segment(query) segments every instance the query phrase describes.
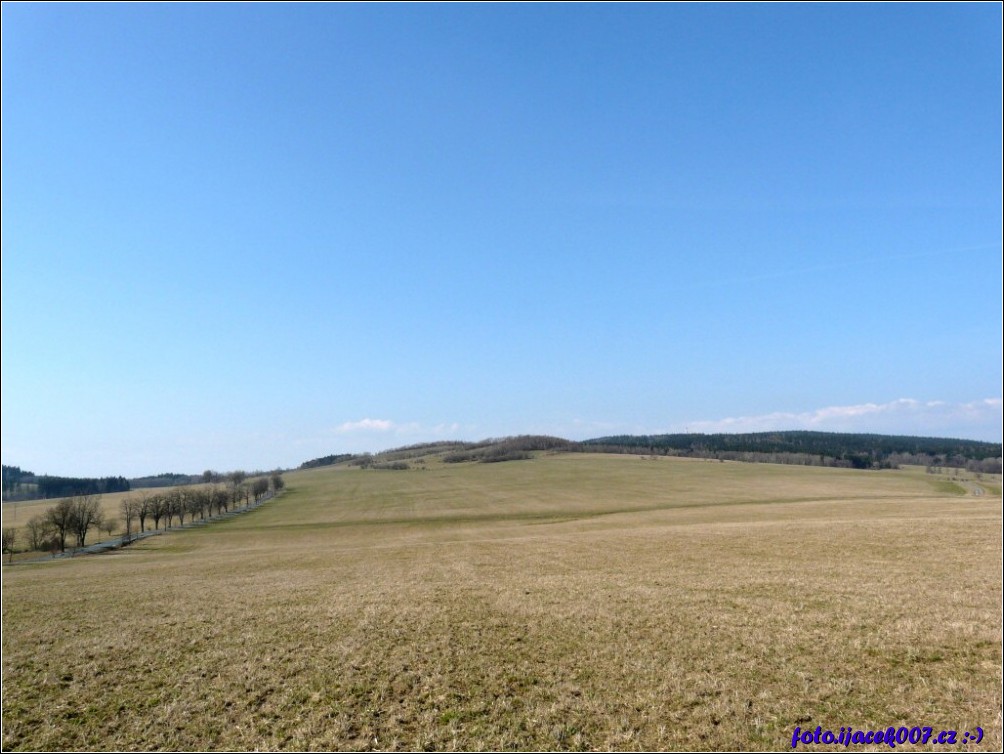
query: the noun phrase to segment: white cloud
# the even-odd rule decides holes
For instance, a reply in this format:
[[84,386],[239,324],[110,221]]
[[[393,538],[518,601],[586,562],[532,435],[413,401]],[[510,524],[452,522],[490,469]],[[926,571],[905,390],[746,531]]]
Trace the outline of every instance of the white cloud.
[[339,434],[343,434],[359,432],[390,432],[398,426],[392,420],[364,418],[363,420],[345,422],[335,428],[335,432]]
[[[448,436],[451,438],[461,431],[461,425],[456,422],[451,423],[442,423],[429,428],[428,433],[437,437],[444,436]],[[419,432],[421,428],[415,425]]]
[[800,429],[826,431],[869,432],[896,434],[913,434],[962,437],[1000,441],[1002,414],[1002,399],[990,398],[964,403],[951,403],[943,401],[921,401],[910,398],[902,398],[885,403],[869,403],[841,406],[831,406],[804,412],[775,412],[767,414],[687,422],[685,431],[710,433],[723,432],[753,432]]
[[431,426],[425,426],[417,422],[400,423],[389,419],[381,419],[365,418],[357,421],[347,421],[334,428],[333,432],[340,435],[363,434],[373,434],[441,439],[445,436],[451,439],[463,429],[459,423],[442,423]]

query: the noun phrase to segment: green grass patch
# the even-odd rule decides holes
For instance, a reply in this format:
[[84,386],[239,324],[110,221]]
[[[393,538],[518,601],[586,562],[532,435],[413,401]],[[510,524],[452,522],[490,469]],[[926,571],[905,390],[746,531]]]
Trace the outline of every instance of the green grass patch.
[[950,495],[963,496],[967,494],[966,488],[954,482],[946,480],[932,480],[931,483],[935,490],[939,493]]

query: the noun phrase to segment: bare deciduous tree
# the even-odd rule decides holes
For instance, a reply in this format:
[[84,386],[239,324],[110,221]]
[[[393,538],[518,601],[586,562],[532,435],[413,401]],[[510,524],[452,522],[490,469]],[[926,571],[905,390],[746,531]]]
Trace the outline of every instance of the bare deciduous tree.
[[179,519],[179,524],[183,527],[185,522],[185,518],[189,512],[188,501],[189,492],[188,488],[181,488],[175,492],[172,498],[172,505],[175,514]]
[[185,502],[186,510],[193,522],[195,521],[196,517],[200,515],[204,518],[205,500],[204,490],[195,488],[187,488],[185,496]]
[[120,508],[125,529],[123,540],[128,542],[132,536],[132,523],[139,517],[141,501],[131,498],[124,498],[120,504]]
[[164,496],[160,495],[153,495],[147,499],[149,506],[149,515],[154,519],[154,529],[160,529],[160,522],[164,517],[166,512],[165,507],[166,502]]
[[103,516],[100,506],[101,495],[82,495],[71,498],[72,504],[72,528],[75,535],[78,547],[84,547],[87,534],[91,527],[100,528],[103,522]]
[[17,538],[17,530],[14,528],[4,527],[2,530],[2,537],[0,537],[0,541],[2,541],[2,552],[10,555],[9,561],[12,558]]
[[152,505],[149,497],[145,497],[140,500],[136,514],[140,524],[140,533],[145,532],[145,527],[146,519],[152,516]]
[[74,529],[74,509],[73,498],[63,498],[45,512],[45,519],[49,526],[55,542],[60,552],[65,552],[67,535]]
[[269,481],[273,493],[277,493],[284,488],[284,481],[280,473],[273,473],[270,477]]
[[230,494],[225,488],[213,488],[213,504],[215,507],[218,514],[227,512],[230,501]]
[[253,480],[250,484],[250,490],[255,502],[257,502],[269,491],[269,482],[265,477],[260,477]]
[[33,551],[39,551],[45,549],[46,545],[46,541],[52,533],[51,527],[44,514],[38,514],[29,519],[26,525],[26,530],[29,549]]

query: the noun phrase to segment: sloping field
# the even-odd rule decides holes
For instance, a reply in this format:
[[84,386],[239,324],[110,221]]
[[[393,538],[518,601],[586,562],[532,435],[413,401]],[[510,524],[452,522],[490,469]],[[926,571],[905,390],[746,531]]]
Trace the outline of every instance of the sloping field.
[[13,749],[789,749],[794,729],[921,727],[985,732],[982,743],[952,746],[952,750],[1001,748],[1001,499],[991,495],[961,495],[920,474],[569,454],[511,463],[440,465],[430,460],[426,470],[390,471],[326,468],[286,475],[287,492],[258,511],[206,529],[179,532],[108,555],[5,569],[3,589],[3,745]]

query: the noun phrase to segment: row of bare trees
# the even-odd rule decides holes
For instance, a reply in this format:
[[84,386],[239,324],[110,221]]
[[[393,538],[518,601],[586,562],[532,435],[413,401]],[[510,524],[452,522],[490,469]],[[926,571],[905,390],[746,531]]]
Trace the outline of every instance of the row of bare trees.
[[136,497],[130,496],[121,501],[120,508],[125,529],[124,537],[127,541],[133,534],[133,525],[138,523],[140,533],[144,533],[150,521],[154,530],[160,529],[163,521],[164,528],[172,528],[175,518],[182,527],[186,520],[205,520],[253,502],[257,503],[271,491],[275,494],[285,486],[281,474],[275,473],[268,478],[259,477],[248,480],[243,472],[231,472],[226,486],[214,484],[206,487],[181,487],[154,494]]
[[[200,487],[180,487],[153,494],[131,495],[120,502],[121,521],[102,512],[100,495],[79,495],[61,499],[44,512],[33,516],[25,526],[26,545],[30,551],[66,552],[68,543],[74,542],[77,548],[85,547],[89,531],[103,530],[110,536],[120,525],[124,526],[123,542],[132,540],[137,523],[139,534],[151,529],[171,528],[176,520],[181,526],[188,520],[204,519],[261,501],[269,492],[278,493],[285,485],[280,473],[248,479],[244,472],[232,472],[226,476],[226,483]],[[18,536],[17,529],[3,528],[3,552],[13,554]]]

